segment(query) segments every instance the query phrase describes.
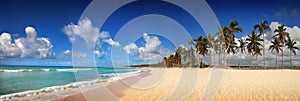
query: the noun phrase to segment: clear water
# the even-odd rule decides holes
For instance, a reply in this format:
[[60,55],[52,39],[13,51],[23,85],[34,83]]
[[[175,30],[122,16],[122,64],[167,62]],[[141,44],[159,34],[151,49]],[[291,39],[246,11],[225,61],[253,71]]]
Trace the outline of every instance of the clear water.
[[2,95],[20,92],[24,91],[41,89],[41,88],[53,86],[63,85],[79,81],[82,81],[94,79],[98,77],[98,78],[105,79],[109,79],[110,75],[108,74],[119,73],[132,72],[137,70],[138,69],[130,68],[108,68],[104,67],[92,68],[76,68],[76,70],[73,69],[73,67],[43,67],[21,66],[0,66],[0,95]]

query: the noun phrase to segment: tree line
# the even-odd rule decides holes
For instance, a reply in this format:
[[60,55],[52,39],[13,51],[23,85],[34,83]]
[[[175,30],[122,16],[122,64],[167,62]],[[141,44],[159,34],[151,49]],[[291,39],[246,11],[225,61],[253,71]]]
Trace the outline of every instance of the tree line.
[[[219,64],[223,64],[226,62],[230,65],[230,58],[231,54],[235,54],[239,51],[240,52],[238,62],[238,68],[240,68],[240,62],[241,56],[247,52],[250,56],[250,66],[252,66],[252,57],[255,56],[257,65],[258,67],[258,57],[263,55],[263,66],[265,70],[266,68],[265,47],[269,47],[270,52],[275,50],[276,54],[276,67],[278,70],[278,56],[281,51],[282,58],[282,69],[284,69],[284,53],[285,49],[288,49],[290,53],[289,52],[290,61],[290,65],[292,68],[292,54],[297,55],[295,50],[299,50],[299,48],[294,46],[297,44],[295,40],[291,38],[289,33],[286,30],[285,25],[278,26],[273,32],[271,44],[270,46],[266,46],[265,41],[265,36],[266,32],[271,30],[266,20],[262,20],[260,24],[256,24],[253,26],[253,30],[250,35],[247,36],[246,39],[241,39],[237,41],[239,44],[238,46],[235,39],[235,34],[242,33],[243,29],[239,26],[239,22],[236,20],[232,20],[228,26],[225,25],[220,28],[218,32],[214,35],[209,34],[205,37],[200,35],[198,38],[189,40],[188,42],[191,48],[187,49],[183,48],[183,46],[178,47],[175,51],[175,55],[171,55],[168,57],[164,57],[163,63],[168,67],[189,66],[198,66],[202,67],[205,65],[203,61],[204,57],[209,54],[210,56],[210,67],[212,64],[212,49],[219,55]],[[198,54],[200,62],[199,64],[195,62],[195,54]],[[223,58],[227,57],[227,62],[226,59],[223,63]],[[225,52],[227,54],[221,54]],[[186,61],[183,64],[182,61]]]

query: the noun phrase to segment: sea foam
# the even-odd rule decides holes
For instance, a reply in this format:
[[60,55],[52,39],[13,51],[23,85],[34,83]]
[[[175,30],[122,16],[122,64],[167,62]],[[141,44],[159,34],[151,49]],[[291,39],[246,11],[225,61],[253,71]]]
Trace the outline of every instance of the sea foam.
[[[2,95],[0,96],[0,100],[8,100],[20,97],[26,97],[36,95],[43,93],[53,92],[65,90],[69,88],[76,88],[85,87],[97,84],[100,84],[101,86],[105,86],[109,84],[109,83],[114,81],[119,80],[130,77],[135,76],[144,71],[146,71],[149,69],[137,69],[136,71],[121,73],[102,74],[99,74],[100,77],[102,76],[109,76],[110,78],[106,81],[104,82],[101,78],[100,79],[96,79],[88,81],[82,81],[71,83],[65,85],[57,86],[46,87],[38,90],[32,90],[21,92],[4,95]],[[22,70],[17,70],[19,71],[11,71],[14,72],[19,72]],[[48,71],[50,70],[46,70],[44,71]],[[85,70],[87,70],[86,68]],[[11,72],[10,70],[9,72]]]

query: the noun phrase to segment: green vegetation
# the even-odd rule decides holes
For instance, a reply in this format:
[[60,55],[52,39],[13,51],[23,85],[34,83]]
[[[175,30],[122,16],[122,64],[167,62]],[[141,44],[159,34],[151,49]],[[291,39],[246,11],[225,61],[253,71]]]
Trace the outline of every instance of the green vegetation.
[[[265,54],[265,47],[267,47],[264,39],[265,37],[266,31],[271,31],[270,27],[267,24],[269,23],[265,20],[262,20],[260,24],[255,24],[253,30],[251,34],[246,37],[248,38],[238,40],[239,44],[238,47],[235,38],[235,34],[243,32],[242,28],[238,26],[239,22],[236,20],[232,20],[228,26],[224,25],[215,35],[209,34],[205,37],[200,35],[198,38],[189,40],[188,42],[190,46],[188,50],[182,46],[178,47],[175,51],[175,54],[168,57],[164,57],[164,61],[158,64],[163,64],[168,67],[208,67],[214,65],[212,62],[213,53],[212,50],[214,50],[219,56],[219,65],[223,64],[223,58],[227,54],[222,55],[222,53],[227,53],[228,58],[226,62],[230,65],[230,55],[235,54],[240,50],[240,54],[238,62],[238,66],[232,66],[230,67],[247,68],[252,66],[252,56],[256,56],[256,67],[266,69]],[[284,53],[284,48],[287,48],[290,52],[290,68],[295,68],[292,64],[292,53],[296,54],[295,50],[299,50],[299,48],[294,46],[298,44],[290,37],[288,32],[286,32],[286,28],[283,24],[274,30],[273,40],[271,41],[272,45],[268,46],[270,51],[276,51],[276,68],[278,68],[278,55],[280,51],[282,54],[282,69],[286,68],[288,67],[284,67],[284,63],[283,59]],[[246,47],[248,53],[250,57],[250,66],[241,66],[240,63],[241,57],[246,51]],[[258,56],[263,56],[263,60],[264,62],[262,67],[258,65]],[[209,54],[210,60],[209,65],[204,64],[204,58]],[[199,58],[199,63],[196,62],[196,56],[200,57]],[[255,33],[257,29],[260,33]]]

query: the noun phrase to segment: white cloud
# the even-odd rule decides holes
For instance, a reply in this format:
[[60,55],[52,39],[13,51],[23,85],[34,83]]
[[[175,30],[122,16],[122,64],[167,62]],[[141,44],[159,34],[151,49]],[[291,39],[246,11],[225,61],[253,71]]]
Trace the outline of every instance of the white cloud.
[[159,48],[161,42],[158,37],[154,36],[149,36],[148,34],[144,33],[143,38],[146,41],[145,46],[146,47],[138,47],[135,43],[131,43],[127,45],[123,48],[125,52],[131,55],[135,56],[136,59],[139,60],[155,62],[157,62],[161,61],[162,58],[171,54],[173,52],[167,49],[161,48]]
[[26,26],[25,31],[27,35],[27,38],[30,40],[34,41],[36,39],[37,35],[37,33],[33,27],[27,27]]
[[144,32],[143,37],[146,42],[145,47],[141,47],[139,50],[139,51],[152,52],[156,50],[157,48],[161,43],[161,42],[158,37],[154,36],[154,37],[147,36],[149,35],[145,33]]
[[92,43],[96,43],[99,38],[104,39],[109,37],[109,33],[104,31],[102,32],[98,32],[100,31],[98,27],[95,27],[93,26],[91,21],[87,18],[83,19],[78,22],[78,25],[72,24],[72,23],[64,27],[63,31],[68,35],[69,39],[73,44],[75,39],[74,37],[75,35],[78,36],[84,40],[86,45],[87,45],[87,49],[92,49],[94,48],[94,44]]
[[[300,31],[300,28],[297,26],[290,27],[286,26],[285,29],[286,27],[286,32],[288,32],[289,33],[291,38],[295,40],[297,42],[296,46],[299,47],[300,47],[300,42],[299,44],[300,40],[300,34],[299,36]],[[273,22],[270,24],[270,28],[272,31],[269,35],[268,40],[270,40],[274,34],[273,32],[277,27],[281,25],[279,22]]]
[[73,53],[69,50],[65,50],[63,53],[66,55],[71,55]]
[[64,51],[62,56],[64,57],[62,58],[71,58],[72,55],[73,57],[74,58],[83,58],[87,57],[87,54],[86,53],[76,52],[73,51],[73,52],[70,50],[66,50]]
[[112,46],[119,47],[120,45],[120,43],[112,40],[112,38],[108,38],[110,39],[106,39],[102,41],[105,42]]
[[15,44],[11,43],[12,39],[11,40],[11,35],[8,33],[2,33],[0,36],[0,58],[12,57],[16,57],[21,55],[21,51],[20,50]]
[[104,52],[99,50],[95,50],[94,53],[98,58],[101,58],[104,54]]
[[14,43],[12,43],[12,40],[10,34],[6,33],[4,33],[2,34],[0,39],[1,43],[0,56],[1,58],[10,57],[19,57],[17,56],[24,57],[30,57],[47,58],[51,58],[55,57],[55,54],[51,51],[53,46],[48,38],[37,38],[37,33],[33,27],[26,27],[25,30],[27,37],[25,37],[19,38],[14,40]]
[[110,33],[105,31],[99,32],[100,31],[98,27],[94,27],[91,20],[87,18],[84,19],[80,20],[77,25],[72,23],[64,27],[63,30],[67,36],[68,36],[70,41],[74,44],[75,38],[79,37],[82,38],[88,50],[93,50],[94,54],[98,57],[102,57],[104,53],[101,47],[102,47],[102,42],[105,42],[109,44],[110,45],[118,47],[120,46],[120,43],[115,41],[108,37],[110,37]]

